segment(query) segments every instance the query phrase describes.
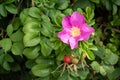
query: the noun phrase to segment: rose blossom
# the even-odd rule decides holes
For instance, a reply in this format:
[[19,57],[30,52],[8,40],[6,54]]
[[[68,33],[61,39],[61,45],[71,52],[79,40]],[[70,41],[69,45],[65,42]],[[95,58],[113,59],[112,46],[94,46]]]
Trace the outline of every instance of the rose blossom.
[[84,41],[89,39],[90,35],[91,34],[95,31],[94,30],[93,28],[88,26],[85,22],[85,19],[83,15],[75,11],[72,15],[69,15],[64,18],[63,18],[62,22],[63,30],[58,33],[58,37],[65,43],[70,45],[71,49],[77,48],[78,46],[78,42],[80,41]]

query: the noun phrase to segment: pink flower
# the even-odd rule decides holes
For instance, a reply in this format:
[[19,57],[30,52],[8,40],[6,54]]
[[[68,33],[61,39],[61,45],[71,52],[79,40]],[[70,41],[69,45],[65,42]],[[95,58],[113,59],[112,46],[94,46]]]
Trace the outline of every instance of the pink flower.
[[74,14],[64,17],[66,18],[63,18],[62,22],[63,30],[58,33],[58,37],[65,43],[70,45],[71,49],[77,48],[78,46],[78,42],[80,41],[84,41],[89,39],[90,35],[91,34],[95,31],[94,30],[93,28],[88,26],[85,22],[85,19],[83,15],[75,11],[75,12],[72,13]]

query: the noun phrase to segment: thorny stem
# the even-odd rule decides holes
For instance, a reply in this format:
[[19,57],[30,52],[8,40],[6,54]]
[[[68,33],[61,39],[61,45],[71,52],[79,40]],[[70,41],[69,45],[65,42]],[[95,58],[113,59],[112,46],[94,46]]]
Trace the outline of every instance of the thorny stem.
[[32,6],[34,7],[35,6],[34,1],[35,0],[32,0]]
[[73,72],[73,69],[71,68],[73,65],[72,63],[69,67],[69,64],[67,68],[70,69],[71,72]]
[[61,76],[62,76],[64,72],[67,65],[67,63],[64,63],[63,69],[60,75]]
[[62,66],[65,64],[62,64],[58,66],[52,73],[53,73]]

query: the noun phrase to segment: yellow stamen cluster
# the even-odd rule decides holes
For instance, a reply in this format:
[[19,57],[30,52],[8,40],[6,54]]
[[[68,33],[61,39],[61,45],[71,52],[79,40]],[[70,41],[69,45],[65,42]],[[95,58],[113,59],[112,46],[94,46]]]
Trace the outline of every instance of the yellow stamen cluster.
[[72,27],[70,33],[71,36],[76,37],[80,35],[80,33],[81,33],[79,28],[77,27]]

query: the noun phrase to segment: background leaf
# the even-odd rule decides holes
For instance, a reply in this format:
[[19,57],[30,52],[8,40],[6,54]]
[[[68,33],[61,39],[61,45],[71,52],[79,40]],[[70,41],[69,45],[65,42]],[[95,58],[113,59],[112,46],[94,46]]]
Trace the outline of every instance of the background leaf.
[[8,16],[7,15],[7,12],[4,5],[2,4],[0,4],[0,14],[4,17]]
[[104,59],[105,63],[113,65],[117,63],[118,59],[118,56],[115,54],[111,53],[111,54],[106,55]]
[[24,46],[22,42],[17,42],[12,45],[12,49],[11,49],[13,54],[16,55],[22,55],[24,48]]
[[32,17],[40,19],[40,9],[35,7],[31,7],[29,10],[29,13],[28,14]]
[[38,37],[39,36],[33,33],[29,33],[27,34],[23,37],[24,46],[25,45],[27,47],[31,46],[35,46],[39,44],[40,42],[40,38]]
[[117,79],[120,75],[120,68],[117,68],[117,69],[112,72],[113,73],[108,74],[108,76],[109,80],[113,80]]
[[100,65],[97,61],[93,61],[91,64],[91,67],[97,72],[101,71],[100,70]]
[[44,77],[48,76],[50,73],[50,69],[48,68],[41,67],[41,65],[36,65],[32,68],[32,72],[35,76]]
[[[11,34],[10,39],[13,41],[22,41],[23,37],[23,32],[20,30],[16,31],[15,33]],[[19,37],[18,38],[18,36],[19,36]]]
[[17,14],[18,12],[16,6],[12,4],[7,4],[6,6],[5,4],[5,9],[9,12],[13,14]]
[[29,48],[25,48],[23,52],[24,55],[29,59],[36,59],[34,58],[38,57],[40,48],[38,45],[37,47]]
[[45,39],[41,39],[40,41],[41,47],[41,53],[44,55],[42,56],[46,56],[46,57],[50,55],[52,51],[51,42],[50,44],[49,40],[44,38]]
[[0,44],[5,51],[11,50],[10,49],[12,45],[12,43],[10,39],[9,38],[5,38],[5,39],[0,40]]
[[7,35],[10,36],[13,32],[13,28],[12,24],[9,24],[7,27]]

